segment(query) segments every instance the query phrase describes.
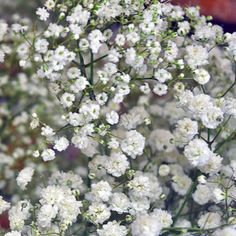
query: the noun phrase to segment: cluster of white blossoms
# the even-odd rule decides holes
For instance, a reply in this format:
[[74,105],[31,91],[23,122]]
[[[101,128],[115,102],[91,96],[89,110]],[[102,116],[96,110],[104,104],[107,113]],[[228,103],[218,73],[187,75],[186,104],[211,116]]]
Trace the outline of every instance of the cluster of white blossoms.
[[172,236],[176,235],[193,236],[199,235],[236,236],[236,161],[235,157],[236,123],[236,34],[224,33],[222,27],[211,24],[211,17],[201,16],[197,7],[180,8],[164,1],[132,0],[47,0],[35,10],[36,20],[14,16],[10,24],[0,19],[0,101],[1,105],[0,112],[0,214],[8,212],[10,228],[2,231],[5,236],[33,235],[89,236]]

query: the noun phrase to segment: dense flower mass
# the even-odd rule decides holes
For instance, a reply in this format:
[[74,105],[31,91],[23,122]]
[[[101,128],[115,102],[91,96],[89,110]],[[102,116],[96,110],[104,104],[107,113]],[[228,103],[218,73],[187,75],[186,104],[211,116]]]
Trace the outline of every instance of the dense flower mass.
[[235,156],[236,120],[236,33],[224,33],[221,27],[211,23],[211,17],[201,16],[197,7],[181,8],[165,1],[103,0],[99,1],[91,0],[48,0],[34,11],[36,20],[14,16],[8,24],[5,20],[0,20],[0,63],[1,68],[0,91],[0,167],[1,171],[0,190],[0,214],[8,211],[10,229],[1,234],[7,236],[31,235],[90,236],[172,236],[176,235],[193,236],[197,235],[230,236],[236,235],[236,161]]

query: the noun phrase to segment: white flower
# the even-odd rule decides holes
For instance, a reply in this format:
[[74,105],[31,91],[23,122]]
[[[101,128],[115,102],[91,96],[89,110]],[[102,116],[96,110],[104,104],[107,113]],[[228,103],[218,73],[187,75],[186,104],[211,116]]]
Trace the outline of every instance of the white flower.
[[213,105],[211,101],[211,97],[208,95],[204,94],[200,94],[198,95],[197,95],[188,99],[188,103],[187,101],[189,107],[188,108],[193,114],[195,116],[198,118],[199,117],[207,111],[209,107],[213,107]]
[[3,200],[2,196],[0,196],[0,215],[5,211],[9,209],[10,207],[10,203],[7,202]]
[[105,204],[96,202],[92,202],[92,203],[89,207],[88,211],[87,212],[88,216],[91,221],[96,223],[97,224],[101,224],[105,221],[110,218],[111,213],[107,206]]
[[99,182],[91,185],[91,192],[93,196],[95,201],[97,200],[98,201],[100,200],[106,202],[104,201],[108,201],[112,193],[112,189],[109,183],[105,181],[101,181]]
[[116,44],[119,46],[123,46],[125,43],[125,36],[121,34],[117,34],[117,35],[115,39]]
[[148,83],[144,83],[144,84],[140,86],[140,91],[144,93],[145,94],[149,94],[151,90]]
[[209,212],[201,216],[199,220],[198,219],[198,224],[200,228],[204,228],[205,229],[218,227],[220,226],[222,222],[221,221],[221,216],[217,213],[211,212]]
[[47,126],[43,127],[41,129],[41,135],[42,135],[48,138],[54,136],[55,134],[55,133],[51,127]]
[[79,175],[72,172],[73,171],[65,172],[55,171],[51,176],[49,180],[50,185],[53,185],[66,186],[72,189],[81,189],[83,188],[82,183],[83,185],[83,181],[82,179]]
[[43,151],[41,155],[44,161],[50,161],[54,159],[55,159],[55,152],[51,149],[47,149]]
[[162,129],[158,129],[154,130],[150,133],[148,142],[153,150],[153,151],[157,150],[159,151],[170,152],[174,150],[175,149],[175,145],[172,142],[172,141],[174,138],[173,134],[168,130]]
[[213,174],[218,172],[222,166],[222,162],[223,158],[219,155],[216,154],[212,152],[210,152],[208,156],[208,160],[204,165],[200,166],[199,167],[200,170],[205,173],[209,174]]
[[43,54],[47,52],[49,43],[46,39],[37,39],[35,43],[35,50],[40,53],[44,53]]
[[201,119],[204,126],[210,129],[215,129],[221,122],[222,124],[223,119],[223,115],[224,115],[220,108],[213,106],[211,107],[207,107],[206,111],[200,116]]
[[8,25],[5,21],[1,19],[0,24],[1,31],[0,34],[0,41],[2,41],[4,36],[5,36],[8,30]]
[[103,105],[107,102],[108,98],[107,94],[103,92],[104,93],[101,93],[97,95],[96,96],[96,100],[99,104],[101,107]]
[[190,187],[192,182],[191,178],[190,178],[186,175],[182,173],[183,174],[179,173],[178,174],[173,176],[172,178],[173,182],[172,181],[172,186],[174,190],[174,191],[183,196],[187,193]]
[[1,49],[0,51],[0,63],[3,63],[5,58],[5,54]]
[[194,80],[200,84],[203,85],[209,82],[210,78],[210,75],[205,69],[201,68],[199,69],[194,70]]
[[187,62],[191,68],[196,68],[196,67],[208,64],[208,59],[209,55],[208,54],[207,49],[199,45],[190,45],[186,47],[186,51],[187,53],[185,57],[185,58]]
[[160,186],[159,182],[155,175],[154,175],[150,173],[144,173],[140,171],[137,171],[134,177],[131,181],[129,181],[127,185],[130,190],[130,195],[133,197],[141,198],[145,197],[149,197],[151,199],[159,199],[160,193],[161,195],[162,190]]
[[81,201],[77,201],[70,188],[69,188],[65,186],[58,186],[52,185],[54,186],[49,186],[46,188],[42,189],[41,194],[42,198],[40,200],[41,205],[42,203],[42,208],[40,209],[38,223],[42,225],[42,227],[49,227],[50,229],[51,222],[56,216],[58,220],[60,220],[61,224],[67,224],[69,225],[76,221],[77,215],[81,213],[80,209],[82,205]]
[[92,102],[88,101],[87,103],[83,103],[83,104],[80,109],[80,113],[84,116],[84,120],[85,118],[89,121],[93,120],[98,118],[100,113],[100,108],[99,104]]
[[81,71],[76,67],[72,67],[68,69],[67,74],[68,78],[71,79],[76,79],[80,77],[81,75]]
[[206,142],[200,139],[195,139],[191,141],[190,141],[188,145],[185,147],[184,152],[185,157],[186,157],[191,164],[191,165],[196,166],[201,166],[205,165],[208,161],[209,160],[209,156],[211,152]]
[[236,99],[232,98],[228,98],[230,99],[226,99],[224,103],[224,108],[223,108],[225,113],[231,115],[235,118],[236,118]]
[[236,235],[236,229],[233,227],[226,227],[222,229],[218,229],[215,233],[214,231],[213,236],[231,236]]
[[156,95],[161,96],[165,95],[168,91],[168,89],[167,85],[160,83],[156,83],[153,89],[153,91]]
[[40,20],[45,21],[48,19],[49,15],[49,14],[46,8],[44,7],[42,8],[38,8],[36,12],[36,13],[39,17]]
[[212,193],[208,186],[206,185],[199,184],[196,189],[196,190],[193,194],[192,196],[195,202],[196,202],[201,205],[205,205],[207,203],[211,200]]
[[44,3],[45,7],[49,10],[51,10],[55,7],[55,3],[54,0],[47,0],[45,4]]
[[128,231],[125,226],[121,225],[116,221],[109,221],[108,223],[103,225],[102,229],[98,229],[97,232],[99,236],[126,236],[128,232]]
[[119,177],[124,174],[127,169],[128,169],[129,165],[129,163],[126,156],[124,154],[120,153],[112,153],[111,156],[108,157],[105,164],[105,167],[108,173],[116,177]]
[[184,118],[184,119],[178,121],[176,125],[176,129],[174,133],[175,139],[175,143],[176,141],[178,146],[182,146],[182,145],[187,143],[192,139],[193,139],[196,134],[198,134],[198,124],[197,122],[192,120],[188,118]]
[[151,214],[151,215],[156,217],[158,218],[158,222],[160,223],[162,227],[170,227],[173,222],[172,219],[172,217],[167,211],[159,209],[154,209],[152,213]]
[[142,155],[145,145],[145,137],[135,130],[131,130],[126,133],[126,135],[125,139],[121,142],[121,148],[126,154],[130,156],[134,159],[135,159],[137,155]]
[[171,73],[164,69],[160,69],[156,71],[154,75],[155,79],[156,79],[161,83],[165,83],[167,81],[172,79],[172,77]]
[[90,48],[91,48],[93,53],[98,53],[98,51],[102,44],[106,39],[100,30],[96,29],[92,31],[88,36],[88,38],[90,42]]
[[55,141],[54,149],[55,149],[60,152],[66,150],[69,145],[69,141],[64,137],[63,137],[59,138],[59,139]]
[[86,78],[87,77],[80,76],[70,87],[71,91],[74,91],[72,92],[77,93],[84,90],[89,83]]
[[64,108],[70,107],[72,106],[74,101],[75,101],[75,95],[70,93],[66,93],[68,92],[64,93],[61,97],[60,101]]
[[39,226],[40,227],[45,228],[49,228],[51,227],[51,223],[52,221],[56,216],[58,212],[58,208],[57,206],[53,206],[49,204],[44,204],[40,209],[37,218],[37,223]]
[[29,201],[25,200],[21,201],[19,201],[15,206],[11,207],[11,208],[8,213],[9,215],[10,226],[11,230],[17,230],[21,231],[23,228],[25,224],[25,220],[27,220],[28,219],[30,215],[30,211],[31,205]]
[[65,192],[65,197],[63,201],[60,203],[59,208],[59,215],[62,222],[66,224],[71,224],[75,222],[77,218],[77,217],[81,212],[80,208],[83,206],[81,201],[77,201],[74,195],[72,195],[72,193],[68,195],[67,196]]
[[198,175],[197,181],[198,179],[198,183],[202,184],[206,184],[207,183],[206,176],[202,175],[200,175],[199,177]]
[[112,211],[116,211],[118,214],[127,213],[129,208],[130,208],[130,201],[128,197],[123,193],[121,193],[117,192],[119,193],[114,193],[111,198],[109,202],[110,206],[110,208]]
[[30,167],[24,167],[26,168],[22,169],[18,175],[17,179],[16,180],[19,187],[23,190],[25,190],[27,185],[31,180],[34,173],[34,168]]
[[150,201],[147,197],[143,197],[141,198],[132,196],[131,198],[130,207],[129,213],[132,215],[137,216],[135,215],[143,214],[147,213],[150,208]]
[[21,233],[17,231],[13,231],[9,232],[3,235],[6,236],[21,236]]
[[112,137],[110,141],[108,141],[108,148],[111,149],[118,149],[119,145],[119,143],[117,139],[113,137]]
[[70,125],[75,126],[80,126],[84,124],[83,117],[82,115],[78,113],[74,113],[70,112],[69,114],[68,121]]
[[138,215],[135,221],[131,224],[131,228],[132,234],[134,236],[158,236],[160,233],[162,228],[161,225],[158,220],[158,217],[152,216],[145,214],[147,215]]
[[218,203],[225,199],[225,197],[226,197],[224,192],[219,188],[215,188],[213,191],[214,200],[217,204]]
[[32,115],[32,119],[30,123],[31,130],[32,129],[34,129],[38,127],[39,125],[39,119],[36,113],[33,113]]
[[168,175],[170,172],[170,167],[168,165],[164,164],[162,164],[159,168],[159,175],[163,177]]
[[106,119],[109,124],[113,125],[118,123],[119,121],[119,116],[117,112],[113,111],[111,111],[111,112],[106,114]]
[[178,55],[178,48],[175,42],[171,41],[168,41],[167,50],[165,50],[165,55],[164,55],[167,61],[172,62],[175,60]]
[[178,22],[178,26],[179,28],[177,32],[178,32],[178,34],[182,35],[186,35],[190,30],[190,28],[191,30],[190,25],[188,21],[184,21],[182,22]]
[[76,134],[78,135],[74,135],[71,140],[71,141],[74,145],[76,147],[80,149],[84,149],[87,148],[88,144],[89,144],[89,140],[87,136],[86,135]]
[[104,167],[106,162],[107,156],[103,155],[105,156],[98,155],[92,159],[89,163],[89,164],[88,168],[89,166],[90,173],[93,173],[96,177],[100,177],[106,174],[105,167]]

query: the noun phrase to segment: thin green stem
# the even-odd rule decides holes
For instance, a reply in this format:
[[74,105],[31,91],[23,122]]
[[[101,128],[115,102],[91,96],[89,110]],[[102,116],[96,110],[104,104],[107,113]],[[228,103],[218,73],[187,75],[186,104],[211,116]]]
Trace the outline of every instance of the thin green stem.
[[197,184],[197,177],[194,182],[191,185],[187,193],[183,202],[178,211],[173,220],[173,225],[172,223],[173,227],[176,223],[184,208],[187,203],[188,200],[191,196]]
[[86,66],[84,67],[88,67],[92,65],[90,64],[93,64],[103,59],[109,55],[107,54],[104,55],[94,60],[92,59],[93,60],[89,63],[84,65]]

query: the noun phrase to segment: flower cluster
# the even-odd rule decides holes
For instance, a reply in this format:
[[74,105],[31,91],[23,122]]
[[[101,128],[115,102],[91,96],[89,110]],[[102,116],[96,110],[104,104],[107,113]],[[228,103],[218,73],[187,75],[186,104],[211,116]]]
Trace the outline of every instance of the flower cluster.
[[[90,0],[76,1],[49,0],[35,10],[36,23],[26,19],[10,24],[0,20],[0,62],[4,70],[0,82],[3,87],[0,92],[4,105],[0,110],[0,128],[3,133],[0,156],[0,168],[5,168],[0,186],[1,192],[11,195],[11,199],[0,196],[0,213],[8,211],[11,232],[4,232],[6,236],[31,235],[77,235],[118,236],[199,235],[227,236],[236,234],[236,216],[234,208],[236,203],[236,160],[234,156],[236,107],[235,89],[236,81],[236,34],[224,33],[222,27],[210,23],[211,17],[201,16],[197,7],[183,8],[159,1],[106,0],[100,1]],[[14,102],[8,105],[8,96]],[[11,182],[11,191],[7,188]]]

